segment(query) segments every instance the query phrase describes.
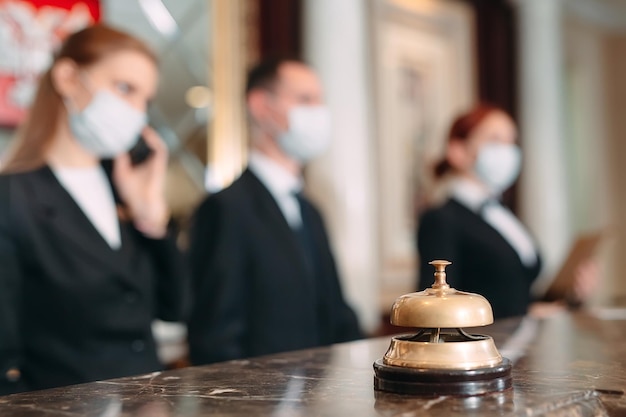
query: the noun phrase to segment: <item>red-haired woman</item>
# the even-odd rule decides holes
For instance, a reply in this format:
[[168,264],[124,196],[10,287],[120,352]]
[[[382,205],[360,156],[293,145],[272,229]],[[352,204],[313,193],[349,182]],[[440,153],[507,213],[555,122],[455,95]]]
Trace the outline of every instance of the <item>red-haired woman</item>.
[[[184,318],[186,282],[182,261],[167,227],[169,215],[164,196],[167,149],[156,133],[146,126],[146,108],[155,93],[158,77],[156,58],[145,44],[122,32],[103,26],[94,26],[71,35],[62,46],[51,67],[43,76],[28,117],[2,166],[0,178],[0,394],[24,390],[39,389],[160,370],[151,329],[152,319],[178,320]],[[141,134],[153,152],[143,164],[133,165],[127,152]],[[114,159],[111,175],[107,174],[101,160]]]
[[[421,262],[419,289],[431,286],[433,270],[428,261],[435,259],[449,259],[454,263],[448,267],[448,282],[456,289],[478,293],[486,297],[491,304],[495,318],[525,315],[530,309],[532,314],[545,315],[561,308],[563,303],[533,303],[530,287],[541,271],[541,258],[535,241],[527,230],[511,211],[500,204],[499,199],[502,193],[514,183],[519,174],[521,166],[521,152],[517,144],[517,128],[511,117],[502,109],[486,104],[479,104],[452,122],[444,157],[435,168],[435,176],[441,179],[445,177],[449,180],[449,198],[444,204],[426,211],[419,220],[417,244]],[[597,267],[594,260],[581,264],[577,271],[572,301],[585,301],[598,281]]]
[[536,243],[526,229],[512,213],[498,202],[501,193],[514,183],[519,173],[521,164],[521,152],[516,143],[516,126],[509,115],[497,107],[481,104],[456,119],[450,129],[444,158],[435,168],[436,178],[450,177],[450,198],[442,205],[425,212],[419,220],[418,247],[421,261],[420,276],[420,289],[432,285],[433,268],[427,263],[433,259],[450,259],[453,263],[448,269],[448,278],[450,285],[460,290],[475,292],[483,295],[490,301],[496,318],[525,314],[531,301],[530,288],[540,271],[541,263]]

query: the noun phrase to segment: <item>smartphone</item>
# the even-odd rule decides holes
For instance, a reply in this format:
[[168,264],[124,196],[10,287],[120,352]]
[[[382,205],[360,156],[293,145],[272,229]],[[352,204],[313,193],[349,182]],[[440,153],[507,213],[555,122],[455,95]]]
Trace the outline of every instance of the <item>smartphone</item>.
[[133,166],[139,165],[149,159],[149,158],[154,151],[148,146],[143,137],[140,136],[138,140],[134,146],[129,150],[130,159]]

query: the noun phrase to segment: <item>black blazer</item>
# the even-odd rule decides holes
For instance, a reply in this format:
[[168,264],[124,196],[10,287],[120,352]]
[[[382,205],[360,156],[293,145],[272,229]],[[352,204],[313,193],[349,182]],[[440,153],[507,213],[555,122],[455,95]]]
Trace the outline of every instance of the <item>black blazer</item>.
[[[185,298],[188,282],[185,278],[185,266],[172,239],[155,240],[144,237],[128,223],[121,223],[122,248],[117,251],[111,249],[47,166],[27,173],[0,175],[0,393],[51,387],[143,373],[160,369],[151,329],[152,319],[177,320],[184,319]],[[21,370],[21,380],[11,382],[7,377],[7,371],[12,368]]]
[[318,256],[316,264],[317,274],[310,274],[302,248],[271,194],[251,171],[247,170],[230,187],[206,199],[196,212],[191,232],[190,257],[195,301],[188,329],[191,361],[195,364],[200,364],[318,346],[354,339],[360,337],[356,316],[344,300],[324,226],[319,213],[310,203],[305,201],[302,213],[309,225]]
[[491,304],[495,318],[524,315],[531,301],[530,286],[538,275],[541,267],[540,259],[533,267],[526,267],[521,261],[517,253],[501,234],[475,213],[452,198],[444,205],[425,212],[421,217],[418,224],[417,242],[421,265],[420,269],[419,290],[430,287],[434,281],[434,268],[428,264],[431,260],[442,259],[450,260],[452,264],[447,269],[447,280],[450,285],[458,290],[473,292],[483,295]]

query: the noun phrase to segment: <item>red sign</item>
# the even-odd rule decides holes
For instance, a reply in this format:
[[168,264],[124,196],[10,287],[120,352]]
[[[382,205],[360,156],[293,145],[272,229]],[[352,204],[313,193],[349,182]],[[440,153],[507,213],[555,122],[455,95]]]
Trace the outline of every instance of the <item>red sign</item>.
[[66,36],[99,20],[100,16],[99,0],[0,0],[0,126],[13,127],[22,121],[34,95],[39,75],[50,66],[54,52]]

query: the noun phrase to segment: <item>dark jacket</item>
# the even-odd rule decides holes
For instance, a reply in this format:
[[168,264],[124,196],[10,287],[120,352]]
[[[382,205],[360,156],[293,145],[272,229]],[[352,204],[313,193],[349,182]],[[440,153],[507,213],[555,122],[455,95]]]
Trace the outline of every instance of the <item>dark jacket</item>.
[[269,191],[251,171],[247,170],[230,187],[206,199],[197,211],[191,231],[190,257],[194,287],[195,302],[189,325],[190,358],[194,365],[324,345],[359,338],[360,333],[355,315],[343,298],[335,265],[323,223],[319,213],[309,202],[303,202],[302,214],[310,232],[315,252],[314,273],[307,266],[307,259],[298,240]]
[[435,269],[427,263],[436,259],[446,259],[453,263],[447,267],[447,282],[458,290],[473,292],[484,296],[491,304],[495,318],[524,315],[531,301],[530,288],[539,273],[541,266],[540,260],[531,267],[526,267],[521,261],[518,254],[502,235],[478,215],[452,198],[444,205],[425,212],[421,217],[418,224],[418,237],[417,242],[421,265],[420,269],[419,290],[430,287],[434,281],[433,274]]
[[[120,223],[122,246],[119,250],[112,250],[47,166],[30,172],[0,176],[0,393],[51,387],[148,372],[160,369],[151,329],[152,319],[177,320],[184,319],[185,299],[188,282],[185,278],[184,265],[172,238],[155,240],[144,237],[128,223]],[[6,378],[9,369],[19,369],[22,377],[13,383]]]

